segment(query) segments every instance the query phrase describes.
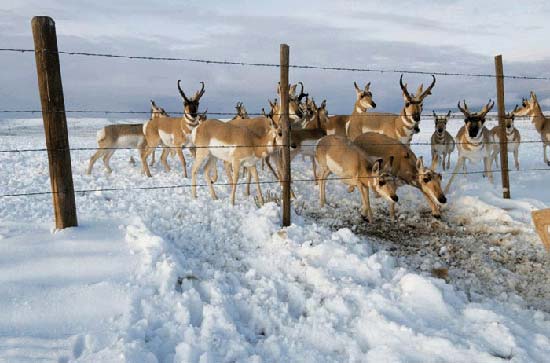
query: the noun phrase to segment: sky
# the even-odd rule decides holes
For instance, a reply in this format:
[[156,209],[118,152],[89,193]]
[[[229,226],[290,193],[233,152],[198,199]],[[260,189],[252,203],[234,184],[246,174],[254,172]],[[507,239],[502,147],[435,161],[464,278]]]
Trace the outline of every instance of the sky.
[[[56,21],[59,50],[164,57],[178,57],[253,62],[279,63],[279,44],[286,43],[290,46],[290,64],[450,72],[494,73],[494,55],[503,54],[505,74],[541,76],[550,77],[550,49],[548,45],[550,2],[534,0],[528,2],[463,0],[375,1],[245,1],[118,1],[0,0],[0,48],[33,48],[30,20],[34,15],[49,15]],[[176,86],[179,78],[186,93],[194,93],[205,81],[207,89],[200,106],[212,112],[232,112],[237,101],[243,101],[249,112],[257,112],[276,96],[279,69],[180,62],[143,61],[61,55],[61,67],[66,109],[127,110],[148,111],[150,98],[169,111],[181,111],[183,105]],[[304,81],[307,92],[319,102],[326,98],[330,113],[351,113],[355,99],[353,82],[363,85],[370,81],[378,111],[399,112],[403,104],[398,74],[290,69],[290,82]],[[33,53],[0,53],[0,109],[40,109]],[[495,78],[444,77],[439,75],[435,88],[424,104],[425,111],[456,109],[457,100],[466,99],[471,109],[496,96]],[[505,80],[506,107],[511,108],[532,90],[536,91],[543,106],[550,107],[550,81]],[[404,75],[412,92],[422,83],[429,84],[431,76]]]

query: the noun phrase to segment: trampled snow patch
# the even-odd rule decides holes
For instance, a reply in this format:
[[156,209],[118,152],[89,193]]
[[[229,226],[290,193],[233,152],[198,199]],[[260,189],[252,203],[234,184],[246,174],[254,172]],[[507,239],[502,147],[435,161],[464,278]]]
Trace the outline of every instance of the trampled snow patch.
[[[211,201],[205,188],[199,189],[199,199],[192,200],[188,189],[92,193],[76,196],[81,227],[51,233],[51,196],[6,200],[0,211],[0,358],[12,362],[45,360],[95,362],[381,362],[543,362],[550,356],[550,318],[546,312],[528,308],[519,293],[535,306],[545,299],[544,287],[519,278],[534,274],[518,270],[539,262],[521,263],[542,252],[530,225],[529,212],[550,202],[524,187],[512,185],[520,200],[504,201],[480,176],[474,183],[458,178],[442,221],[427,220],[425,202],[414,189],[400,189],[400,223],[394,226],[386,223],[387,203],[373,200],[377,221],[365,234],[358,214],[359,198],[335,182],[329,183],[327,198],[337,206],[318,209],[317,189],[312,185],[295,183],[295,191],[304,207],[302,215],[293,215],[293,225],[281,231],[278,206],[271,202],[258,209],[252,198],[243,197],[239,188],[236,206],[229,206],[227,189],[218,186],[220,201]],[[128,156],[135,153],[120,151],[113,157],[114,174],[104,175],[98,164],[92,176],[83,175],[90,152],[72,153],[76,189],[183,184],[179,166],[169,174],[154,166],[152,179],[142,177],[137,167],[128,166]],[[38,191],[48,187],[47,157],[43,154],[0,154],[0,192]],[[81,124],[71,136],[71,146],[94,146],[94,133]],[[5,147],[40,147],[43,140],[38,131],[35,137],[6,137]],[[436,263],[448,264],[451,284],[428,275]],[[390,238],[396,230],[403,239],[402,246],[385,250],[377,236]],[[460,274],[466,270],[451,265],[458,257],[485,272],[478,275]],[[310,175],[309,164],[296,160],[297,175]],[[486,243],[484,232],[495,235],[490,245]],[[501,285],[484,276],[501,276]],[[436,231],[436,240],[425,234],[425,230]],[[501,269],[512,265],[511,254],[517,271]],[[503,291],[507,297],[489,298]],[[487,293],[473,293],[486,287]],[[410,243],[422,240],[420,247]]]

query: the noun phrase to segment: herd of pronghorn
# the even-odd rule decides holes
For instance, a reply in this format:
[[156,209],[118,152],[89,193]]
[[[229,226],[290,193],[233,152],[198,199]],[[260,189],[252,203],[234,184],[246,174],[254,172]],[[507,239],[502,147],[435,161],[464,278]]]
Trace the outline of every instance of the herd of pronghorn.
[[[349,192],[358,187],[361,197],[361,215],[369,221],[373,220],[369,199],[369,190],[389,201],[391,219],[395,218],[396,191],[399,186],[408,185],[418,188],[426,198],[434,217],[439,217],[451,183],[461,167],[464,171],[466,159],[473,162],[484,161],[484,174],[492,182],[492,162],[498,163],[500,126],[490,130],[485,127],[486,116],[495,104],[490,101],[478,112],[471,112],[465,101],[457,106],[464,116],[464,123],[454,139],[445,128],[451,112],[440,116],[434,112],[435,130],[431,139],[432,159],[431,167],[425,166],[422,157],[417,157],[410,147],[413,135],[419,133],[419,126],[425,98],[430,95],[436,81],[435,77],[425,90],[421,84],[415,93],[410,93],[401,76],[400,83],[404,104],[400,114],[379,113],[368,110],[376,108],[369,83],[362,89],[354,82],[356,98],[351,115],[328,115],[325,100],[319,106],[305,93],[302,83],[289,86],[289,106],[291,159],[299,154],[311,158],[315,183],[319,182],[321,207],[325,202],[325,187],[328,175],[332,174],[349,186]],[[199,103],[205,91],[204,84],[191,98],[186,95],[178,81],[178,89],[183,100],[183,117],[171,117],[151,100],[151,118],[143,124],[121,124],[106,126],[97,133],[98,151],[91,157],[87,173],[91,173],[95,161],[102,156],[107,171],[111,172],[109,160],[117,148],[136,148],[140,152],[142,172],[151,177],[147,159],[151,155],[153,165],[156,147],[162,146],[161,164],[169,171],[167,159],[170,154],[176,153],[182,164],[184,176],[187,177],[186,162],[182,149],[188,146],[195,159],[191,169],[192,181],[192,196],[196,199],[197,173],[204,164],[204,176],[213,199],[217,199],[213,185],[218,179],[217,160],[223,161],[231,191],[231,203],[234,204],[237,182],[242,166],[247,174],[246,192],[248,196],[251,177],[255,178],[258,202],[263,203],[257,168],[258,161],[265,163],[280,182],[282,133],[281,122],[281,105],[275,100],[270,102],[270,113],[262,112],[262,116],[249,118],[243,103],[236,103],[237,115],[228,121],[207,118],[206,113],[199,113]],[[515,167],[519,169],[518,152],[521,135],[514,125],[514,116],[529,116],[541,136],[545,163],[549,164],[545,149],[550,143],[550,119],[544,116],[535,94],[531,92],[529,99],[525,99],[505,119],[508,150],[514,154]],[[435,171],[440,165],[443,170],[450,169],[450,154],[458,148],[458,161],[444,192],[441,186],[442,176]],[[280,96],[280,85],[276,92]]]

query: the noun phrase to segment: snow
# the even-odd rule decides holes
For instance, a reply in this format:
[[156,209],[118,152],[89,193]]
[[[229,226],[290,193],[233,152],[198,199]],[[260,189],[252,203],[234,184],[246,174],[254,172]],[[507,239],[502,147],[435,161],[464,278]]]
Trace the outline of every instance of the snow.
[[[328,183],[327,200],[332,206],[318,208],[318,189],[310,183],[293,183],[297,197],[292,226],[280,230],[279,208],[273,201],[258,209],[252,197],[244,197],[240,186],[234,208],[228,201],[228,187],[216,186],[220,200],[212,201],[206,188],[198,188],[198,200],[191,199],[189,188],[77,193],[80,227],[57,231],[52,229],[51,195],[2,199],[0,219],[0,361],[17,362],[55,361],[60,362],[337,362],[544,362],[550,353],[549,259],[531,225],[529,211],[549,206],[550,196],[544,190],[547,173],[511,173],[512,200],[502,200],[499,189],[477,175],[456,178],[441,222],[431,219],[425,199],[413,188],[400,188],[399,222],[389,223],[387,202],[374,199],[375,223],[367,227],[359,216],[359,194],[348,194],[345,185],[334,181]],[[159,164],[152,168],[153,178],[146,178],[127,160],[135,151],[118,151],[112,159],[113,174],[104,174],[98,161],[91,176],[84,175],[92,150],[72,152],[74,189],[117,188],[187,184],[176,158],[171,158],[172,172],[164,172]],[[47,155],[41,153],[0,153],[0,194],[49,190]],[[45,147],[39,120],[7,120],[0,125],[4,149]],[[70,119],[69,126],[71,147],[94,147],[96,129],[110,121],[103,119]],[[523,144],[520,149],[521,168],[542,167],[541,144]],[[297,158],[293,166],[296,177],[310,178],[310,164]],[[433,129],[431,120],[425,120],[413,141],[427,141]],[[524,140],[538,138],[529,125],[516,123]],[[431,269],[441,267],[449,269],[448,280],[431,277]],[[428,158],[429,146],[414,146],[414,150]],[[262,189],[277,192],[279,186],[265,184]],[[480,170],[481,166],[468,165],[468,170]],[[263,180],[270,179],[265,170]]]

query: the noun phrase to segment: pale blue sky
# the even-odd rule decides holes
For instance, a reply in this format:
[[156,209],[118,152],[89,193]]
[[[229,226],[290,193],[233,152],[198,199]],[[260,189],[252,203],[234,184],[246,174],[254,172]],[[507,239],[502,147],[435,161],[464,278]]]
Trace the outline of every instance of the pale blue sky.
[[[141,55],[223,59],[252,62],[278,62],[279,43],[286,42],[291,46],[291,63],[359,67],[394,68],[458,72],[494,72],[493,55],[503,53],[506,73],[550,76],[550,48],[548,44],[550,3],[543,1],[518,2],[514,1],[431,0],[382,2],[378,1],[165,1],[161,2],[127,1],[80,1],[24,0],[20,1],[0,1],[0,47],[33,47],[30,22],[33,15],[51,15],[56,22],[60,49]],[[61,56],[66,108],[129,109],[147,110],[149,99],[153,98],[170,110],[180,110],[181,106],[176,86],[176,79],[182,79],[185,90],[194,91],[202,79],[207,84],[203,105],[211,111],[232,111],[235,101],[244,101],[250,111],[258,111],[274,93],[279,69],[103,59]],[[350,73],[292,70],[290,77],[293,82],[303,80],[311,96],[319,100],[327,97],[330,113],[350,113],[354,98],[353,81],[364,83],[371,81],[375,100],[381,111],[398,111],[402,104],[397,74]],[[0,88],[1,108],[35,108],[39,106],[33,54],[24,55],[0,53]],[[424,103],[427,110],[454,107],[458,99],[468,99],[473,106],[495,95],[494,79],[440,77],[431,97]],[[550,108],[550,82],[510,81],[506,83],[507,103],[513,105],[532,88],[539,93],[539,98]],[[420,81],[429,82],[429,77],[406,76],[414,90]]]

